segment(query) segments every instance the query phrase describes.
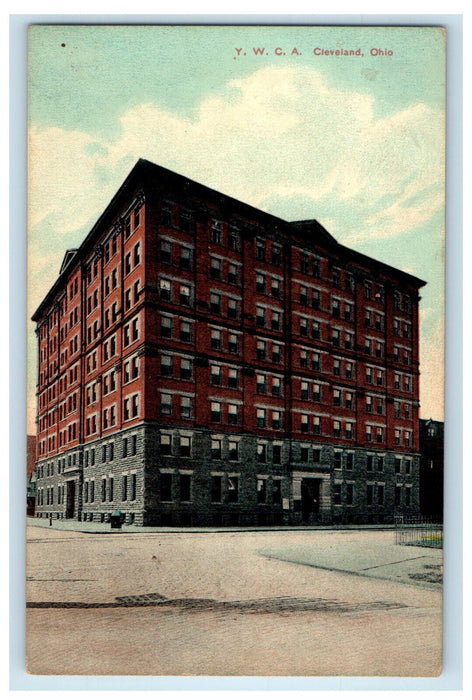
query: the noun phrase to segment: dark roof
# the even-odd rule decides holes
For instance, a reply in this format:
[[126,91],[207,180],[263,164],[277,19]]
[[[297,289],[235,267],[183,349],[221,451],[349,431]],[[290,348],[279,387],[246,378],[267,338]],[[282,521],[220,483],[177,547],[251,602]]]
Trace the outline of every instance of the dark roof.
[[118,210],[129,203],[129,198],[133,196],[139,188],[148,183],[160,183],[165,182],[166,186],[185,192],[190,196],[200,197],[214,202],[219,206],[224,205],[228,208],[234,207],[244,215],[286,231],[298,232],[332,251],[341,258],[354,259],[360,264],[375,268],[395,277],[417,288],[424,286],[426,282],[410,274],[362,254],[338,243],[334,237],[315,219],[289,222],[215,190],[175,172],[144,159],[139,159],[92,228],[78,249],[67,250],[62,263],[59,276],[33,315],[31,320],[38,321],[47,307],[54,299],[66,280],[70,270],[90,252],[102,234],[103,229],[113,224]]

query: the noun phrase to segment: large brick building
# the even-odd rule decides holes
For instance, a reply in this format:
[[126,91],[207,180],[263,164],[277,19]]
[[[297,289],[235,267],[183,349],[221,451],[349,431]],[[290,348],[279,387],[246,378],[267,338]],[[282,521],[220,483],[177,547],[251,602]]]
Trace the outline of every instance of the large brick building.
[[107,521],[115,508],[125,513],[127,523],[167,525],[260,524],[331,522],[391,522],[395,511],[417,513],[419,505],[419,419],[418,290],[425,282],[339,244],[316,220],[287,222],[146,161],[140,159],[80,247],[66,252],[58,279],[32,317],[37,325],[39,360],[37,395],[37,516]]

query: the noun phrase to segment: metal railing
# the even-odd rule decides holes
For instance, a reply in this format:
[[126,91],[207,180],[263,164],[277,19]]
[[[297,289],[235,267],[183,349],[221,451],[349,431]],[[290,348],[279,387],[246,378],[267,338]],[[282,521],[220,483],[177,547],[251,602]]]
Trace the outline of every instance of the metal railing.
[[442,548],[443,544],[443,527],[442,523],[438,522],[438,518],[420,516],[396,515],[394,520],[395,528],[395,544],[400,545],[407,545],[438,548]]

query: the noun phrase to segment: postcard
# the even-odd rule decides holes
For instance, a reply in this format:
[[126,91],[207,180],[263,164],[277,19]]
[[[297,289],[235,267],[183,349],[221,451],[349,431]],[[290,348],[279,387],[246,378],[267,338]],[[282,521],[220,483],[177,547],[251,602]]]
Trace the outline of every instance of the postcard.
[[446,32],[440,27],[117,25],[36,25],[28,29],[28,327],[27,667],[30,675],[438,677],[442,668],[445,164]]

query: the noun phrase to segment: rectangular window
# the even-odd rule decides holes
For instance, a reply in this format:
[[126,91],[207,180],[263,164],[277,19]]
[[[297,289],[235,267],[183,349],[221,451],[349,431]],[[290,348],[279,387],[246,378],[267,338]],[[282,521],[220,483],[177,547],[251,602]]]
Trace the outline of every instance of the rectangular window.
[[267,479],[259,478],[257,481],[257,503],[262,504],[266,503],[267,491]]
[[187,502],[191,501],[191,474],[180,474],[180,501]]
[[128,486],[128,476],[123,474],[122,479],[122,492],[121,497],[122,501],[126,501],[127,500]]
[[172,444],[171,435],[165,434],[161,434],[160,439],[160,451],[161,455],[171,455],[172,451]]
[[237,476],[228,477],[228,502],[238,502],[239,498],[239,480]]
[[211,482],[211,503],[220,503],[222,500],[222,477],[217,475],[212,475]]
[[172,473],[161,473],[160,478],[160,500],[165,502],[169,502],[173,500],[172,497]]
[[222,441],[219,439],[212,439],[211,444],[211,458],[214,459],[221,459],[222,457]]

